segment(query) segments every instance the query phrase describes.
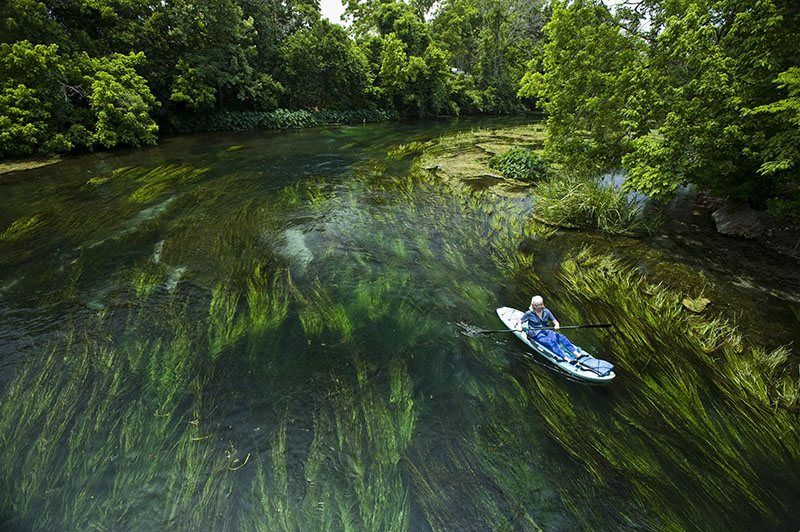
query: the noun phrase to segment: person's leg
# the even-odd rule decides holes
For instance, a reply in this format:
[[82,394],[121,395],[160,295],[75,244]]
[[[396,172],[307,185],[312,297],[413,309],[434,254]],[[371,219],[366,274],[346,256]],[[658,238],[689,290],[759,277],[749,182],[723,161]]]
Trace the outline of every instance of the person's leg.
[[554,333],[556,340],[564,346],[569,353],[577,355],[577,348],[571,343],[567,337],[559,333]]
[[549,330],[547,331],[540,331],[535,340],[541,344],[548,348],[561,358],[565,358],[564,354],[558,343],[556,336],[554,332]]

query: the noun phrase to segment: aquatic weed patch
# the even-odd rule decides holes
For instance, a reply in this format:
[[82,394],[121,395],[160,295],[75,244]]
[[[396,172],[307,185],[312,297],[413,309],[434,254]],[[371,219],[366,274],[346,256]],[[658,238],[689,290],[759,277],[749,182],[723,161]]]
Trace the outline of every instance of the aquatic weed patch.
[[[746,521],[754,515],[769,515],[778,505],[758,481],[760,469],[781,470],[798,458],[798,431],[791,430],[778,434],[769,427],[796,427],[797,413],[785,403],[796,397],[797,380],[775,380],[777,372],[788,370],[784,347],[768,356],[761,348],[745,347],[732,325],[722,319],[691,314],[681,304],[684,295],[649,284],[640,274],[607,256],[593,254],[588,248],[564,263],[560,277],[572,296],[586,309],[587,317],[611,321],[617,326],[607,345],[627,386],[613,389],[619,398],[613,411],[602,413],[584,405],[574,405],[562,414],[541,400],[548,390],[540,387],[532,396],[554,433],[595,476],[595,482],[604,483],[609,476],[624,479],[634,499],[654,510],[652,524],[661,529],[686,530],[707,508],[725,504],[730,513],[716,516],[719,526],[728,526],[733,520]],[[619,436],[627,426],[639,426],[638,436],[621,446]],[[759,442],[744,449],[734,442]],[[582,408],[582,418],[575,418],[575,408]]]
[[13,241],[22,240],[33,234],[42,226],[43,222],[40,215],[36,214],[31,216],[22,217],[15,220],[0,235],[0,241],[5,241],[9,242]]
[[526,181],[535,181],[543,178],[547,175],[548,169],[548,165],[544,158],[535,152],[522,148],[513,148],[503,153],[498,154],[489,159],[488,163],[489,167],[497,170],[506,177]]
[[209,168],[197,168],[185,165],[162,165],[154,168],[140,167],[132,167],[115,170],[110,179],[115,180],[129,179],[142,183],[130,196],[131,200],[138,203],[149,202],[163,192],[179,184],[187,183],[198,179],[208,172]]

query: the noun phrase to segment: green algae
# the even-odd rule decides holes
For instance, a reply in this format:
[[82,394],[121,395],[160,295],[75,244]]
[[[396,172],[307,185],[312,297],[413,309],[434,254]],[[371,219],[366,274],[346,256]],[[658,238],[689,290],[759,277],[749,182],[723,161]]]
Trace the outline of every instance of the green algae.
[[7,242],[23,240],[28,238],[42,227],[43,223],[40,214],[23,217],[17,219],[0,234],[0,241],[5,241]]

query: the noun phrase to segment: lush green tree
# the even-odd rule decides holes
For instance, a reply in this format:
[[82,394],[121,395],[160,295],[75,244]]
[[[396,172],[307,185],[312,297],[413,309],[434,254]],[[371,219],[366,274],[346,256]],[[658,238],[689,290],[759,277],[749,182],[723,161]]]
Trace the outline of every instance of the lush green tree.
[[6,157],[67,150],[77,145],[111,147],[118,144],[137,145],[155,143],[157,127],[151,115],[152,108],[157,105],[144,80],[134,69],[145,60],[143,54],[113,55],[98,59],[89,57],[86,53],[67,56],[60,54],[58,45],[34,45],[25,40],[12,44],[0,44],[0,91],[0,157]]
[[71,148],[63,133],[59,130],[63,106],[70,88],[65,82],[65,67],[57,45],[35,45],[27,41],[20,41],[11,45],[4,43],[0,44],[0,158],[30,154],[38,150],[50,151]]
[[[253,66],[257,53],[253,40],[256,35],[253,18],[245,17],[241,7],[234,0],[202,0],[192,1],[178,0],[171,3],[167,12],[174,29],[172,33],[172,45],[181,53],[177,58],[170,99],[174,102],[184,102],[193,110],[208,110],[212,105],[216,108],[269,108],[269,104],[275,100],[275,95],[265,91],[264,81]],[[194,92],[186,92],[187,83],[194,85]]]
[[412,7],[401,2],[382,4],[376,12],[376,18],[378,30],[381,35],[395,34],[405,45],[406,52],[413,56],[422,56],[427,48],[431,41],[430,32],[427,25],[421,20]]
[[121,144],[133,146],[156,143],[158,127],[151,116],[151,111],[157,104],[148,87],[144,78],[137,74],[134,67],[144,61],[144,53],[126,55],[116,54],[99,59],[84,58],[91,70],[84,77],[84,84],[90,112],[92,118],[88,128],[88,146],[101,145],[107,148]]
[[424,24],[428,14],[435,4],[436,0],[410,0],[406,2],[402,0],[342,0],[345,10],[345,15],[350,21],[349,30],[358,37],[363,37],[376,32],[384,34],[397,31],[393,26],[395,19],[403,17],[407,13],[411,16],[403,23]]
[[288,38],[285,44],[285,62],[280,74],[286,84],[285,103],[292,108],[360,109],[368,106],[367,94],[371,81],[367,60],[364,54],[349,37],[343,28],[326,20],[319,20],[312,28],[296,32]]
[[474,109],[481,112],[506,113],[519,109],[522,103],[517,95],[526,64],[537,55],[543,27],[550,15],[544,1],[514,0],[448,0],[441,5],[432,23],[436,41],[452,55],[455,68],[460,78],[455,82],[458,102],[468,111]]
[[682,183],[693,183],[715,193],[757,204],[789,194],[798,183],[796,126],[792,112],[797,93],[793,68],[800,62],[800,11],[791,0],[763,0],[755,3],[743,0],[654,0],[622,8],[613,14],[598,1],[555,2],[552,22],[545,28],[548,40],[540,73],[532,64],[522,93],[539,97],[549,114],[550,149],[566,162],[606,166],[621,163],[629,171],[626,185],[657,197],[667,197]]
[[37,0],[6,0],[0,3],[0,42],[10,44],[20,41],[27,41],[33,44],[63,44],[66,40],[66,36],[57,21],[50,16],[48,8],[45,4]]
[[797,171],[800,166],[800,67],[792,67],[779,74],[776,80],[777,87],[785,92],[784,97],[771,103],[756,107],[753,111],[754,119],[759,120],[762,114],[773,115],[779,120],[781,127],[777,128],[776,133],[767,140],[759,173],[766,175],[770,175]]
[[451,112],[455,110],[450,99],[452,77],[446,52],[431,43],[427,46],[422,56],[410,55],[406,52],[408,45],[394,32],[369,42],[374,47],[376,43],[380,42],[380,56],[376,66],[375,83],[379,105],[391,107],[405,114],[420,116],[436,115]]
[[530,72],[524,76],[520,94],[538,99],[539,104],[547,114],[548,137],[546,145],[551,159],[583,169],[597,170],[618,162],[623,153],[627,133],[623,113],[633,78],[642,69],[643,53],[637,39],[621,31],[613,16],[599,0],[580,0],[576,2],[554,2],[551,22],[544,28],[547,39],[543,48],[542,71],[538,71],[536,62],[532,62]]
[[483,19],[479,0],[444,0],[431,23],[432,31],[439,46],[450,55],[452,66],[463,73],[471,73],[478,63],[478,45]]

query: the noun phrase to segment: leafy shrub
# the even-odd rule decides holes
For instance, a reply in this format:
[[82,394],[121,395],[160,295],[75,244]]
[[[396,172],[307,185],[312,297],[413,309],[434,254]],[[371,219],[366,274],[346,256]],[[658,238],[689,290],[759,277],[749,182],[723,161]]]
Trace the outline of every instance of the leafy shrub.
[[533,181],[543,179],[548,173],[548,165],[545,159],[536,153],[530,150],[522,148],[518,148],[493,156],[489,161],[489,166],[498,171],[506,177],[521,180]]
[[792,198],[774,198],[767,200],[767,211],[778,219],[790,221],[796,224],[800,223],[800,194]]

